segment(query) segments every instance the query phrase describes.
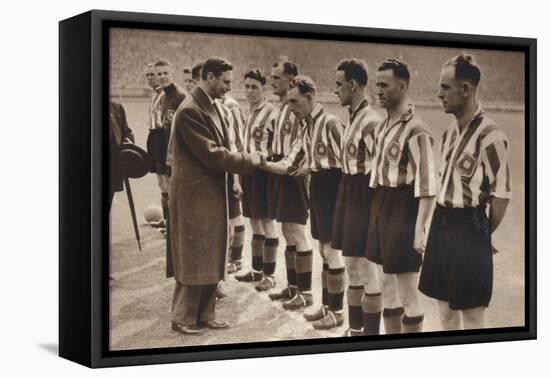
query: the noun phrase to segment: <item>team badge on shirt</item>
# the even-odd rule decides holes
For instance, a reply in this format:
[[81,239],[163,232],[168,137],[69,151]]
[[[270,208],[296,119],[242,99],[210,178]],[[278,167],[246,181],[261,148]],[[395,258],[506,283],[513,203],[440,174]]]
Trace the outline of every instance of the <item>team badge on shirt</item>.
[[327,155],[327,148],[323,142],[318,142],[315,147],[315,151],[317,156],[323,157]]
[[456,163],[456,168],[462,177],[471,178],[474,173],[477,167],[477,161],[474,157],[467,153],[463,153]]
[[263,130],[259,128],[255,128],[257,129],[253,130],[252,135],[253,139],[258,142],[262,140],[263,136]]
[[282,129],[284,133],[288,135],[291,134],[292,128],[292,123],[288,119],[284,121]]
[[397,164],[399,160],[400,154],[400,146],[398,142],[396,141],[392,141],[388,146],[386,150],[386,157],[390,163],[392,163]]
[[350,158],[355,158],[357,154],[357,148],[354,143],[350,141],[347,146],[346,150],[347,154]]
[[175,111],[171,109],[169,111],[168,109],[167,115],[167,119],[170,121],[172,121],[175,113]]

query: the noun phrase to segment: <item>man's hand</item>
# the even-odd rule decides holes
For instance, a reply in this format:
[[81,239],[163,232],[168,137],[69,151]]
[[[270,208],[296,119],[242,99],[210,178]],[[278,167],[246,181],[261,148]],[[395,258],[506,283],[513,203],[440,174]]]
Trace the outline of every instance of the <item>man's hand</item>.
[[425,235],[424,228],[418,230],[418,228],[415,232],[415,236],[413,244],[413,247],[415,251],[421,254],[424,254],[426,246],[425,243]]
[[233,193],[236,198],[240,200],[242,197],[243,193],[242,188],[239,182],[234,182],[232,187]]
[[258,167],[262,164],[262,160],[260,152],[254,151],[249,154],[252,160],[252,164],[256,167]]

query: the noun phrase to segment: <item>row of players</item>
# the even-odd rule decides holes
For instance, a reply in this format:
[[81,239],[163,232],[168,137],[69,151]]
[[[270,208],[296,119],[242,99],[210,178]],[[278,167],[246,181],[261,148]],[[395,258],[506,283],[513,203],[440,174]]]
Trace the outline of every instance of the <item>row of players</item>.
[[[439,144],[441,163],[439,171],[434,160],[434,141],[428,125],[421,119],[408,95],[410,73],[406,63],[397,59],[385,60],[376,70],[376,96],[387,114],[382,118],[367,101],[368,72],[364,61],[354,58],[341,61],[335,72],[335,93],[350,115],[347,124],[327,111],[317,100],[317,90],[313,79],[299,74],[297,65],[287,59],[274,63],[271,72],[272,93],[280,99],[276,105],[265,100],[267,79],[260,69],[248,70],[243,79],[248,106],[244,110],[229,95],[233,67],[224,59],[214,57],[185,70],[185,89],[181,90],[172,80],[172,65],[164,59],[148,66],[146,74],[153,91],[149,111],[151,128],[147,144],[159,181],[165,218],[169,218],[168,195],[173,151],[170,134],[177,109],[198,82],[214,79],[220,81],[219,99],[212,98],[217,112],[228,129],[231,149],[260,156],[260,163],[253,176],[231,176],[229,187],[229,218],[233,232],[228,273],[241,271],[245,216],[249,218],[252,231],[251,252],[252,270],[234,277],[239,281],[256,282],[256,291],[269,291],[271,300],[281,300],[283,308],[292,311],[312,305],[312,250],[305,226],[310,217],[311,237],[318,241],[323,263],[322,276],[322,305],[315,311],[303,315],[317,330],[341,326],[344,322],[343,299],[347,292],[349,326],[346,336],[379,334],[381,317],[386,333],[421,332],[424,318],[418,292],[438,300],[443,329],[480,328],[485,326],[485,311],[491,299],[493,277],[491,236],[503,218],[511,193],[507,138],[482,109],[477,95],[481,69],[470,55],[461,54],[443,63],[439,85],[439,95],[445,112],[455,115],[455,121],[445,130]],[[281,222],[285,241],[286,287],[276,293],[274,276],[279,242],[275,221]],[[168,274],[172,274],[170,234],[168,236]],[[184,327],[184,333],[201,334],[202,327]]]

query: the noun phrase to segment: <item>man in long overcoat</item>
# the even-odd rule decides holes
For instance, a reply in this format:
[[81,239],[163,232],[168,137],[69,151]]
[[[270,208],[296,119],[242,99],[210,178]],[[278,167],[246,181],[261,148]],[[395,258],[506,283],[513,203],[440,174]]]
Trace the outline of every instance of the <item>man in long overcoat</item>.
[[176,284],[173,301],[172,329],[185,334],[201,334],[205,328],[219,329],[229,327],[228,323],[215,318],[215,292],[217,283],[224,277],[229,234],[228,219],[228,201],[227,184],[228,174],[252,174],[261,161],[259,153],[249,154],[231,151],[227,126],[213,104],[213,100],[222,98],[230,89],[232,74],[232,64],[221,58],[211,57],[204,63],[200,82],[180,106],[175,115],[172,138],[173,162],[169,198],[171,245]]
[[118,155],[118,150],[121,144],[126,143],[134,143],[134,136],[132,130],[129,128],[124,107],[116,102],[110,101],[109,107],[110,115],[110,129],[109,133],[110,149],[110,186],[109,209],[111,206],[112,200],[115,192],[123,191],[123,178],[120,173]]

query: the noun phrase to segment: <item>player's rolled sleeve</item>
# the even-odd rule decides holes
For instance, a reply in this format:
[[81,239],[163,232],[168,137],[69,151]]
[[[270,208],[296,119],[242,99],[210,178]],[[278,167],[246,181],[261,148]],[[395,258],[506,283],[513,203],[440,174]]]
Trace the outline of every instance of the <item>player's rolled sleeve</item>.
[[435,196],[437,193],[437,187],[435,161],[433,151],[433,138],[429,133],[423,132],[409,139],[408,143],[410,156],[415,170],[414,175],[414,193],[415,197],[426,197]]
[[482,150],[482,161],[484,168],[484,172],[488,180],[489,186],[489,196],[506,199],[511,199],[511,177],[510,168],[508,160],[508,142],[506,138],[503,134],[499,133],[487,143],[484,143],[484,147]]

